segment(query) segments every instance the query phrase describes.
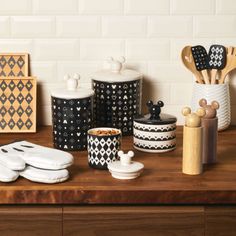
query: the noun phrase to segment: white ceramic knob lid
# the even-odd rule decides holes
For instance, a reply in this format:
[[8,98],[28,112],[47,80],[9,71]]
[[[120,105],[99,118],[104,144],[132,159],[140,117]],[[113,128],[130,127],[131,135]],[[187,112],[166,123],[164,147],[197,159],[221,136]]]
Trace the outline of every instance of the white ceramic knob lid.
[[118,155],[120,158],[121,165],[126,166],[130,165],[131,163],[132,157],[134,156],[134,152],[133,151],[129,151],[126,155],[123,151],[119,151],[118,154]]
[[64,76],[64,80],[68,81],[67,82],[67,90],[73,91],[77,89],[78,85],[78,81],[80,78],[79,74],[75,73],[73,77],[69,77],[71,76],[67,74]]
[[120,73],[121,70],[124,62],[125,62],[125,58],[123,57],[122,56],[120,60],[117,60],[116,58],[116,60],[112,57],[111,56],[108,60],[109,65],[110,63],[110,68],[111,72],[116,73]]
[[69,74],[66,74],[64,77],[65,82],[66,80],[66,90],[63,86],[63,88],[55,89],[51,90],[51,96],[54,97],[64,99],[79,99],[86,98],[90,97],[94,95],[94,91],[92,89],[80,87],[78,89],[78,80],[80,79],[80,75],[76,73],[75,73],[72,78]]

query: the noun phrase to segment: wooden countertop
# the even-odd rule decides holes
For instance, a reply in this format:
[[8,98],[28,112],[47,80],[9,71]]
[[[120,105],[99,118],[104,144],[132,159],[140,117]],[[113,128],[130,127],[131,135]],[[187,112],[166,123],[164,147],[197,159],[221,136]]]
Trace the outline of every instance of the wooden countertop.
[[[113,179],[108,171],[95,170],[90,168],[87,163],[87,152],[73,152],[75,159],[75,164],[69,168],[71,175],[70,179],[66,182],[52,185],[34,183],[20,177],[18,180],[12,183],[0,183],[0,204],[107,204],[236,204],[236,127],[232,127],[226,131],[219,133],[218,144],[218,164],[205,167],[204,174],[197,176],[190,176],[182,174],[181,170],[182,158],[182,127],[178,127],[177,134],[177,149],[171,152],[163,154],[152,154],[135,151],[135,160],[144,163],[145,167],[144,171],[138,179],[132,180],[119,180]],[[17,139],[26,140],[41,145],[52,146],[52,142],[51,127],[39,127],[37,134],[1,134],[0,143],[5,144],[13,141]],[[123,137],[122,144],[122,150],[128,150],[132,149],[132,137]]]

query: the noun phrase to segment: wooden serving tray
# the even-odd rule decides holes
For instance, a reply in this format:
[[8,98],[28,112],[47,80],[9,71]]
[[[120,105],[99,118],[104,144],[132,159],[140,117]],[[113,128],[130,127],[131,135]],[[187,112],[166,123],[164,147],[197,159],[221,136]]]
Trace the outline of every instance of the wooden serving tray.
[[0,77],[0,133],[7,133],[14,132],[12,133],[25,132],[36,132],[36,77]]
[[29,64],[29,54],[27,53],[0,53],[0,77],[9,77],[7,76],[16,77],[21,77],[28,76]]

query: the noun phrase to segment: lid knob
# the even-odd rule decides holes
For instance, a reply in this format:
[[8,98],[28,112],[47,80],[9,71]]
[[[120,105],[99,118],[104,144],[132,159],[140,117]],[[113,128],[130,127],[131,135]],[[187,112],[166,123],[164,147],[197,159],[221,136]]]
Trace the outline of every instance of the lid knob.
[[108,60],[108,62],[110,65],[110,70],[115,73],[119,73],[122,68],[122,64],[125,62],[125,58],[123,57],[120,58],[120,60],[116,60],[112,57],[111,56]]
[[121,165],[126,166],[130,165],[131,163],[132,157],[134,156],[134,152],[133,151],[129,151],[129,152],[125,154],[123,151],[120,151],[119,150],[118,155],[120,158]]
[[199,105],[203,108],[204,108],[204,109],[206,113],[204,117],[204,118],[211,119],[216,117],[217,111],[215,111],[219,109],[219,103],[216,101],[212,101],[210,106],[209,104],[208,106],[207,101],[207,100],[203,98],[199,101]]
[[146,103],[146,104],[148,108],[150,114],[150,118],[148,119],[153,120],[155,120],[160,119],[161,107],[165,106],[164,105],[163,101],[160,100],[156,103],[158,104],[153,104],[153,100],[152,102],[151,100]]
[[191,109],[189,107],[185,107],[182,109],[182,113],[185,117],[185,126],[190,127],[200,127],[201,125],[201,117],[203,117],[206,113],[204,109],[205,108],[197,108],[199,109],[195,112],[197,113],[191,113]]
[[68,81],[67,82],[67,89],[71,91],[76,90],[78,86],[78,80],[80,79],[80,75],[76,73],[75,73],[72,79],[71,76],[68,74],[67,73],[64,77],[64,80]]

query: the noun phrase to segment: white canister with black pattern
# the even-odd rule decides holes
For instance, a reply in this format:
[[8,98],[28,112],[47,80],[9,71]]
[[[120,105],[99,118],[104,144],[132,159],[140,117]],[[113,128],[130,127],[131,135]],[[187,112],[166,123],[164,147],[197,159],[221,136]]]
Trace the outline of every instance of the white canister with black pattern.
[[156,105],[150,100],[147,104],[150,113],[144,116],[139,116],[134,119],[133,131],[134,133],[134,148],[141,151],[147,152],[158,153],[167,152],[176,149],[176,121],[177,121],[176,117],[168,114],[161,113],[161,109],[164,105],[163,101],[158,101]]

